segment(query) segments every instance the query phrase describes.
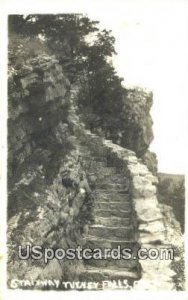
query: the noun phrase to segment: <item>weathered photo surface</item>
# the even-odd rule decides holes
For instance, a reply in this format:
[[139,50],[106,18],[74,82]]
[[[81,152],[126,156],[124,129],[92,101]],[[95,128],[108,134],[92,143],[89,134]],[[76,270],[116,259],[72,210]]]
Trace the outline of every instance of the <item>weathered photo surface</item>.
[[[154,103],[154,92],[147,86],[129,86],[116,68],[118,53],[116,49],[116,35],[110,27],[105,28],[98,19],[93,19],[84,14],[59,14],[9,15],[8,20],[8,175],[7,238],[8,257],[7,262],[7,288],[12,289],[37,290],[78,290],[82,291],[91,290],[158,291],[185,291],[184,249],[183,238],[185,223],[184,217],[185,201],[184,174],[166,174],[158,168],[157,155],[150,150],[150,145],[155,137],[153,133],[153,122],[150,111]],[[132,32],[139,35],[136,28],[140,25],[135,22]],[[124,20],[125,28],[130,24]]]

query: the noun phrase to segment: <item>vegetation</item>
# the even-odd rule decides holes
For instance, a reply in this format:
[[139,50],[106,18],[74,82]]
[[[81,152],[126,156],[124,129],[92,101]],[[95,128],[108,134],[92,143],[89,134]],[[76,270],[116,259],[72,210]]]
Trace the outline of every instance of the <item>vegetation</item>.
[[[20,15],[13,15],[9,16],[9,27],[10,41],[15,44],[9,48],[19,49],[22,53],[21,57],[36,55],[41,52],[54,54],[59,60],[71,82],[80,79],[82,86],[80,97],[79,106],[87,124],[92,129],[97,127],[105,133],[109,131],[111,136],[117,136],[117,129],[121,129],[123,121],[122,117],[123,95],[126,91],[121,85],[122,78],[119,78],[110,60],[111,57],[116,54],[114,46],[115,38],[111,35],[111,31],[104,30],[100,31],[97,27],[98,22],[89,20],[89,18],[85,16],[77,14],[64,14],[62,15],[30,15],[26,16]],[[90,116],[93,115],[93,120]]]
[[172,207],[174,212],[177,219],[180,223],[182,231],[182,233],[184,233],[185,221],[185,179],[183,175],[176,175],[160,173],[158,174],[159,182],[158,188],[159,194],[159,200],[160,202],[171,206]]

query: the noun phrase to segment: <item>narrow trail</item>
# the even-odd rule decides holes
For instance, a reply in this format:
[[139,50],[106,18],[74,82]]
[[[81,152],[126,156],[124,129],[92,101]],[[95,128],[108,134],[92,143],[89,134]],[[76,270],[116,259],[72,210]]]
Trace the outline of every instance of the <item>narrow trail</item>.
[[[91,152],[87,146],[80,146],[79,148],[81,155],[86,167],[86,172],[89,178],[95,178],[95,182],[92,193],[94,196],[94,222],[89,227],[88,234],[86,237],[86,248],[96,249],[98,248],[103,249],[117,249],[118,246],[125,249],[129,248],[136,255],[136,251],[139,247],[136,236],[136,230],[133,217],[134,213],[129,188],[127,184],[127,180],[116,167],[111,166],[106,157],[99,155],[93,148]],[[85,260],[85,270],[80,275],[80,280],[101,282],[107,280],[128,280],[129,284],[132,284],[134,280],[138,280],[140,277],[140,267],[137,259],[125,259],[122,256],[118,259],[109,258],[100,260],[91,259]]]
[[[94,199],[93,208],[94,221],[89,225],[88,232],[85,238],[85,248],[98,249],[117,249],[118,245],[122,249],[130,248],[132,255],[136,258],[124,259],[121,252],[119,259],[114,259],[110,257],[101,260],[89,259],[84,261],[84,269],[79,273],[79,281],[95,281],[100,282],[108,280],[126,280],[131,286],[135,280],[139,280],[141,276],[141,270],[140,265],[136,257],[136,253],[139,247],[137,230],[135,222],[134,210],[127,178],[121,171],[121,169],[116,166],[109,160],[105,151],[100,152],[96,146],[96,148],[86,144],[78,134],[75,143],[84,164],[84,168],[88,178],[90,186],[92,186],[92,194]],[[82,122],[77,112],[77,107],[75,103],[76,96],[79,91],[75,86],[71,91],[70,100],[70,107],[69,114],[72,125],[76,128],[83,128],[85,131],[85,126]],[[95,178],[95,182],[93,185],[92,178]],[[95,138],[95,134],[89,133]]]

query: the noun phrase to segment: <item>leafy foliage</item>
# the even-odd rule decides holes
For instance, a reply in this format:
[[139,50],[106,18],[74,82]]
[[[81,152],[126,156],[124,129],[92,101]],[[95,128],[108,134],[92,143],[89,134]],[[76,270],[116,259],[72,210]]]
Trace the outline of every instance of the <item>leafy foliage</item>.
[[159,198],[160,202],[169,205],[173,207],[175,215],[181,226],[182,232],[184,232],[185,220],[185,213],[184,215],[185,209],[185,181],[184,176],[178,175],[172,175],[160,173],[158,174],[159,182],[158,188],[159,192]]
[[[123,95],[125,91],[121,85],[122,79],[118,77],[114,68],[110,60],[112,56],[116,54],[114,46],[115,40],[110,31],[106,30],[100,31],[97,27],[98,21],[92,21],[86,16],[78,14],[63,14],[59,15],[30,15],[26,16],[18,15],[11,15],[9,18],[9,31],[10,35],[19,35],[24,39],[31,39],[42,40],[52,54],[56,55],[63,66],[64,70],[71,81],[81,79],[82,86],[79,103],[82,114],[87,115],[89,110],[98,120],[98,125],[105,133],[110,127],[111,135],[116,136],[117,128],[121,128],[122,124],[121,115],[123,103]],[[92,129],[96,124],[92,124],[91,118],[87,118],[88,126]]]

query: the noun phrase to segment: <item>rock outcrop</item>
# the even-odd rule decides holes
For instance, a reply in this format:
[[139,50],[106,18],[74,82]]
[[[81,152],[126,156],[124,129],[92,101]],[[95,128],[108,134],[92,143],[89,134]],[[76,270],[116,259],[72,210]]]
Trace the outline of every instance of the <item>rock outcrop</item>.
[[[28,59],[23,67],[18,70],[11,70],[9,81],[9,139],[9,187],[8,210],[9,214],[8,229],[8,283],[10,287],[11,278],[26,279],[33,279],[47,277],[69,278],[70,265],[67,272],[66,263],[62,267],[58,261],[54,260],[46,266],[44,261],[22,260],[18,259],[18,246],[37,245],[43,247],[61,247],[66,248],[76,244],[83,232],[87,217],[85,217],[85,223],[82,222],[83,209],[87,210],[89,219],[89,208],[88,210],[89,197],[83,189],[82,181],[87,179],[82,168],[78,151],[74,148],[74,143],[71,139],[71,130],[68,126],[67,121],[70,82],[63,74],[62,68],[54,57],[39,56],[33,59]],[[74,271],[70,276],[74,277]]]
[[120,135],[120,139],[119,144],[122,146],[134,151],[138,157],[142,158],[144,164],[146,164],[149,170],[155,175],[157,174],[157,160],[156,155],[149,150],[149,146],[153,139],[153,132],[152,128],[153,122],[150,114],[150,110],[153,103],[153,96],[152,92],[136,87],[134,89],[130,89],[126,90],[123,103],[123,129]]
[[[134,91],[130,92],[130,103],[125,106],[127,123],[123,147],[87,130],[85,124],[81,122],[78,111],[77,102],[80,86],[79,81],[71,85],[64,75],[63,70],[55,57],[39,56],[25,62],[25,66],[19,70],[13,70],[10,76],[9,105],[9,189],[8,256],[8,277],[9,287],[12,278],[26,279],[57,278],[61,280],[73,280],[96,281],[125,279],[129,281],[129,287],[138,290],[176,290],[176,284],[174,278],[177,274],[170,260],[143,260],[137,259],[126,262],[110,260],[100,262],[90,261],[69,261],[52,259],[48,265],[39,260],[31,260],[23,261],[18,259],[18,245],[38,245],[44,247],[67,249],[78,246],[108,246],[112,248],[119,242],[129,245],[134,252],[140,247],[148,250],[153,247],[159,251],[163,247],[171,247],[172,245],[168,237],[170,223],[166,224],[164,209],[160,207],[157,197],[157,177],[151,173],[141,158],[145,153],[152,138],[151,127],[151,118],[147,116],[151,105],[151,95],[146,94],[140,99]],[[136,127],[132,128],[133,121]],[[174,229],[172,225],[171,235]]]
[[[11,70],[9,78],[9,118],[8,122],[9,134],[8,140],[9,150],[9,186],[11,186],[20,180],[24,171],[28,172],[28,161],[44,165],[49,164],[53,160],[56,150],[63,147],[62,143],[58,139],[59,131],[64,138],[68,133],[64,126],[66,121],[67,107],[66,95],[67,89],[70,85],[69,81],[63,75],[62,69],[54,57],[40,56],[39,57],[27,60],[22,68]],[[36,167],[33,164],[33,169]]]
[[152,125],[153,123],[150,114],[150,110],[152,105],[153,99],[152,101],[153,96],[151,92],[148,92],[139,88],[130,89],[125,93],[123,111],[124,123],[122,135],[121,145],[131,150],[135,151],[138,156],[140,157],[144,155],[150,144],[153,139]]

